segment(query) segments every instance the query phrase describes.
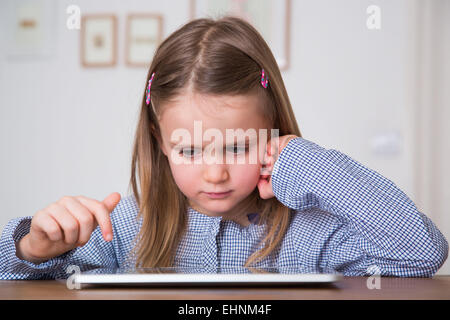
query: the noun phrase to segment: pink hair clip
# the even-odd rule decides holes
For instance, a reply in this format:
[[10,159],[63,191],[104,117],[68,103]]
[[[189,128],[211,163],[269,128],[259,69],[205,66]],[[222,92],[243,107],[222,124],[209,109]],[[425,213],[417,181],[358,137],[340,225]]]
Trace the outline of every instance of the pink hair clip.
[[264,69],[262,69],[261,84],[264,88],[267,88],[268,84],[268,77],[265,77],[265,73]]
[[154,78],[155,73],[152,73],[151,79],[149,80],[147,90],[146,104],[149,105],[150,103],[151,86],[153,78]]

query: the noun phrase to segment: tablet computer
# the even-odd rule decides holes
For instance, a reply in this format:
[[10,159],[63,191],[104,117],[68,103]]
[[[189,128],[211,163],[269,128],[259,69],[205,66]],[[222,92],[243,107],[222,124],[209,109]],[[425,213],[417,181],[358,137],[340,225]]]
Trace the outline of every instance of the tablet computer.
[[340,280],[342,275],[338,273],[318,273],[308,272],[295,268],[249,268],[243,267],[221,268],[149,268],[122,270],[123,269],[96,269],[72,275],[73,283],[81,288],[89,286],[149,286],[153,287],[182,286],[288,286],[311,285],[325,285],[334,283]]

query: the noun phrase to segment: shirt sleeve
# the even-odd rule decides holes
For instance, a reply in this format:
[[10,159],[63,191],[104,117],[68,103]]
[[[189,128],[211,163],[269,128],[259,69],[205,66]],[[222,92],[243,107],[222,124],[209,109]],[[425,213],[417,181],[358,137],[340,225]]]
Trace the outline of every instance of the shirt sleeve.
[[325,149],[303,138],[299,137],[290,141],[282,151],[274,165],[272,176],[273,191],[278,200],[289,208],[309,214],[307,209],[316,208],[328,212],[344,223],[331,235],[325,259],[328,270],[332,269],[347,275],[371,275],[374,271],[385,276],[428,277],[433,275],[446,260],[448,253],[448,242],[431,220],[417,209],[413,202],[391,181],[374,171],[367,168],[339,151]]
[[106,242],[103,238],[99,226],[94,230],[89,241],[84,246],[79,247],[39,264],[35,264],[25,260],[19,259],[16,254],[16,243],[24,236],[29,233],[32,216],[13,219],[6,225],[0,239],[0,280],[39,279],[65,279],[70,276],[72,271],[67,272],[69,266],[75,266],[81,272],[88,270],[99,268],[114,268],[118,266],[116,260],[112,242]]

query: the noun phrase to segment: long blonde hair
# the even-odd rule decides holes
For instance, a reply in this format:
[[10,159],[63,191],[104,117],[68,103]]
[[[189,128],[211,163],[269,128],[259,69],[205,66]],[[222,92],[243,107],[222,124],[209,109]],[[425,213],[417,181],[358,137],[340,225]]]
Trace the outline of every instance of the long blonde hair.
[[[186,229],[188,202],[185,195],[179,190],[172,176],[167,157],[162,152],[159,145],[161,138],[157,115],[162,114],[161,105],[178,95],[186,86],[192,86],[194,91],[202,94],[229,95],[245,94],[256,92],[264,97],[264,111],[273,127],[279,129],[279,135],[293,134],[301,136],[277,63],[269,47],[255,28],[243,20],[232,16],[226,16],[216,20],[204,18],[191,21],[174,32],[160,44],[155,54],[148,72],[146,85],[154,71],[156,75],[151,86],[151,107],[146,104],[146,87],[144,90],[133,150],[130,185],[139,208],[139,217],[143,220],[134,251],[136,255],[136,267],[167,267],[173,265],[177,247]],[[263,200],[259,196],[257,187],[248,198],[260,209],[260,222],[266,225],[266,235],[262,241],[263,247],[248,258],[245,265],[250,266],[276,252],[286,232],[290,219],[289,210],[275,198]],[[260,83],[261,71],[263,67],[269,79],[269,86],[265,90]]]

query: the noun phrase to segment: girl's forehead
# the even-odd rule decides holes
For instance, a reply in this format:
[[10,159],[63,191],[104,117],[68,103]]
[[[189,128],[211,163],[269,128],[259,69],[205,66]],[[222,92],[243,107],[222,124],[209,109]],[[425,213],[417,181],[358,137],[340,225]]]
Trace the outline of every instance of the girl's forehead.
[[201,121],[204,128],[216,128],[220,130],[226,128],[233,129],[240,128],[244,129],[249,128],[258,128],[267,127],[266,120],[262,111],[261,98],[254,94],[229,96],[225,95],[205,95],[196,93],[181,95],[162,106],[163,112],[160,122],[161,129],[167,131],[172,131],[178,128],[193,129],[195,121]]
[[255,94],[231,95],[223,95],[203,94],[191,91],[184,91],[184,93],[178,95],[170,101],[166,103],[163,103],[163,108],[174,108],[179,109],[176,111],[199,111],[204,113],[213,115],[216,113],[221,113],[230,112],[230,109],[242,111],[245,111],[246,107],[251,106],[249,107],[255,106],[261,102],[259,96]]

